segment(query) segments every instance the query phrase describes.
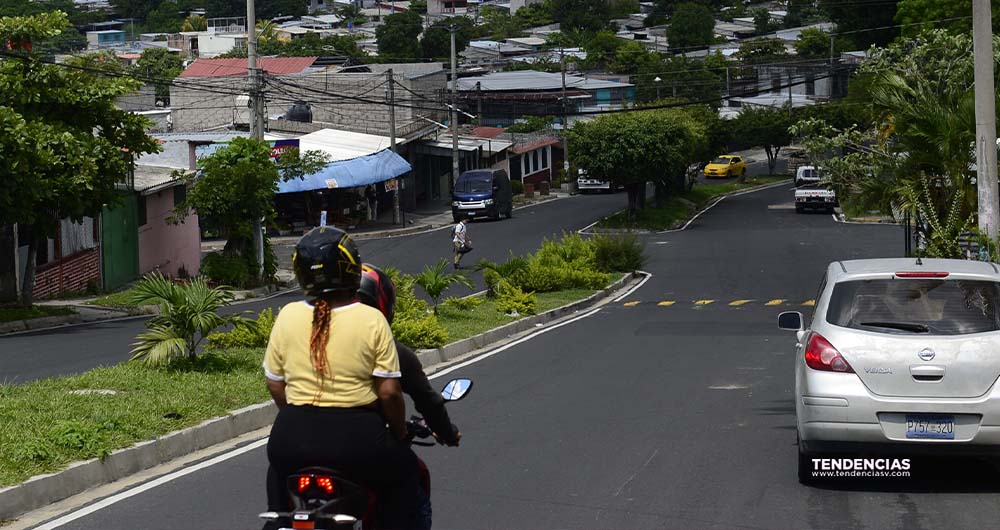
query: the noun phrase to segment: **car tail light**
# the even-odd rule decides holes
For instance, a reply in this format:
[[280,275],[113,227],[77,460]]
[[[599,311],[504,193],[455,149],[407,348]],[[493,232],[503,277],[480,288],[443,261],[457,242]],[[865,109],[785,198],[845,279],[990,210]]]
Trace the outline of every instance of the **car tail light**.
[[804,355],[806,365],[815,370],[845,373],[855,373],[852,368],[831,343],[818,333],[813,333],[809,338]]
[[895,276],[899,278],[945,278],[949,276],[949,272],[896,272]]

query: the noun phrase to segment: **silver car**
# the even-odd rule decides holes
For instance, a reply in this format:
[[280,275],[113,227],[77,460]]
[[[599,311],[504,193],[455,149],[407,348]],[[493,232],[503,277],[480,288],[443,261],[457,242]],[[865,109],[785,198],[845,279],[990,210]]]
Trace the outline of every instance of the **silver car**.
[[800,312],[786,312],[779,315],[779,328],[797,331],[797,351],[795,359],[795,399],[799,445],[799,479],[804,482],[811,480],[816,454],[834,452],[889,455],[920,453],[943,454],[996,454],[1000,448],[1000,332],[1000,270],[996,264],[970,261],[908,258],[833,262],[827,269],[816,300],[812,321],[806,325]]

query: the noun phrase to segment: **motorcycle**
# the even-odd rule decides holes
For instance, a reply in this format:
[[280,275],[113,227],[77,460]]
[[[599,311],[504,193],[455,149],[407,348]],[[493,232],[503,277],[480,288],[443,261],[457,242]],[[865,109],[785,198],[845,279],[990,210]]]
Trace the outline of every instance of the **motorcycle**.
[[[365,486],[351,481],[332,469],[320,467],[308,467],[300,470],[287,478],[286,484],[292,508],[290,512],[266,512],[259,514],[260,518],[281,525],[279,530],[342,530],[348,528],[355,530],[372,530],[376,529],[375,512],[377,501],[375,493]],[[419,441],[434,436],[422,418],[413,415],[407,424],[411,439],[411,445],[434,446],[435,442]],[[455,379],[448,382],[442,391],[442,397],[447,401],[459,401],[467,395],[473,384],[471,379]],[[421,486],[425,495],[429,498],[431,489],[429,470],[423,460],[418,457]]]

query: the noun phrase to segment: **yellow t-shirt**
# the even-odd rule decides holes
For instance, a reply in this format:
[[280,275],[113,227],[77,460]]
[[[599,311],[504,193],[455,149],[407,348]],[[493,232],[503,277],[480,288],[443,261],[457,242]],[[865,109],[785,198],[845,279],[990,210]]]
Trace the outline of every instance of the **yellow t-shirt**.
[[313,307],[305,301],[289,303],[281,309],[272,329],[263,365],[267,379],[286,382],[286,399],[289,404],[334,407],[354,407],[367,405],[377,400],[372,377],[399,378],[401,374],[397,354],[389,325],[380,311],[360,303],[334,308],[330,316],[329,341],[326,348],[327,366],[322,377],[315,369],[310,358],[309,347],[312,325]]

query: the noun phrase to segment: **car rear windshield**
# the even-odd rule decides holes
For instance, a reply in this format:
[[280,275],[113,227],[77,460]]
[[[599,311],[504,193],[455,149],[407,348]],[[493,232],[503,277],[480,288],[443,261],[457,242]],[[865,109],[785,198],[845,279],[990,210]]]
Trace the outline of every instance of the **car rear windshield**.
[[802,174],[802,178],[820,178],[820,175],[817,169],[807,168],[809,169],[803,169]]
[[491,191],[492,175],[488,172],[472,173],[463,175],[455,185],[455,191],[462,193],[483,193]]
[[997,282],[953,279],[879,279],[873,280],[850,281],[839,283],[834,287],[826,318],[830,324],[849,328],[888,333],[921,333],[939,335],[959,335],[995,331],[999,330],[997,305],[1000,300],[1000,286]]

